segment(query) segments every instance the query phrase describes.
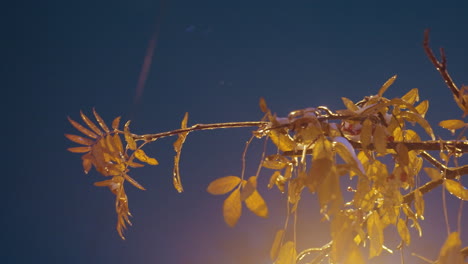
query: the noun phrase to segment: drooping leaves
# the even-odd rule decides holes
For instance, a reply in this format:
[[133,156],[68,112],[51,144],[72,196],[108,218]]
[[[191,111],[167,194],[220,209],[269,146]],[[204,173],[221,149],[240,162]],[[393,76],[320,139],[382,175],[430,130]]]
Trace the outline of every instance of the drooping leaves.
[[296,255],[297,255],[294,242],[290,241],[287,241],[287,242],[283,244],[278,254],[278,256],[275,262],[275,264],[296,264]]
[[284,235],[285,231],[284,229],[281,229],[276,232],[270,252],[270,259],[273,261],[277,258]]
[[442,248],[441,249],[437,263],[444,264],[464,264],[464,258],[462,254],[460,253],[461,247],[461,242],[460,237],[458,232],[454,232],[449,235]]
[[257,190],[254,190],[252,194],[247,197],[244,201],[248,209],[258,216],[263,218],[267,218],[269,213],[268,208],[263,198],[259,193]]

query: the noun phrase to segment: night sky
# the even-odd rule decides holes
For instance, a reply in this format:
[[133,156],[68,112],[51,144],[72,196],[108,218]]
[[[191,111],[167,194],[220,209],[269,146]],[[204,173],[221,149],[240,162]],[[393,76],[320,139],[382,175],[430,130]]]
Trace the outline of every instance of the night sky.
[[[276,230],[283,226],[286,200],[276,189],[267,192],[266,183],[271,171],[264,170],[259,181],[270,210],[270,219],[260,219],[245,209],[237,226],[232,230],[224,223],[221,210],[224,197],[211,196],[205,191],[207,184],[218,177],[241,174],[241,153],[252,132],[248,128],[190,133],[182,153],[181,171],[185,192],[179,195],[172,187],[173,138],[163,139],[145,147],[146,152],[159,160],[159,166],[134,169],[131,173],[148,191],[140,191],[130,185],[126,186],[133,225],[126,232],[126,241],[122,241],[115,230],[114,195],[106,188],[93,187],[93,183],[105,179],[93,170],[88,176],[83,173],[80,155],[67,152],[66,148],[76,145],[64,137],[65,133],[78,133],[67,121],[67,115],[78,121],[80,109],[90,116],[93,106],[109,124],[116,115],[132,120],[131,131],[138,134],[161,132],[178,128],[185,112],[190,112],[189,124],[237,121],[255,121],[263,117],[257,102],[262,95],[272,110],[282,117],[296,109],[324,105],[334,109],[342,109],[341,96],[357,101],[365,96],[374,94],[389,77],[398,74],[396,82],[386,93],[387,97],[401,96],[412,88],[419,87],[421,99],[430,99],[430,107],[427,117],[439,135],[449,139],[450,134],[436,127],[439,120],[461,118],[461,112],[455,104],[449,91],[421,48],[425,28],[431,28],[431,44],[434,49],[445,47],[450,73],[458,85],[468,84],[468,2],[462,0],[428,1],[164,1],[16,1],[4,9],[8,19],[2,40],[7,47],[4,51],[4,93],[2,129],[6,168],[3,173],[2,244],[0,263],[142,263],[267,264],[270,246]],[[413,230],[412,245],[407,251],[407,262],[424,263],[409,254],[413,252],[434,260],[446,237],[440,189],[427,195],[423,238],[418,238]],[[328,226],[320,223],[318,203],[307,193],[299,208],[299,250],[328,243]],[[157,43],[147,81],[140,101],[134,102],[138,80],[149,42],[157,31]],[[247,156],[247,176],[256,173],[263,142],[255,142]],[[449,198],[450,226],[455,229],[458,200]],[[382,264],[399,262],[399,254],[384,254]],[[468,246],[468,228],[465,224],[461,236],[464,246]],[[388,246],[393,247],[398,243],[389,233]],[[468,211],[465,204],[462,220],[467,221]]]

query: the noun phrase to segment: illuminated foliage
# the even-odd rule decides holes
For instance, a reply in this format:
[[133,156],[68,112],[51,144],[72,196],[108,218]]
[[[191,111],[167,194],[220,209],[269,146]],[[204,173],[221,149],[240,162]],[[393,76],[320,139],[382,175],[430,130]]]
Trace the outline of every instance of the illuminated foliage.
[[[269,109],[265,100],[261,97],[259,105],[264,117],[258,122],[223,123],[188,126],[188,113],[184,116],[180,129],[156,134],[138,135],[130,132],[130,120],[119,130],[120,116],[114,120],[110,129],[96,111],[92,110],[98,126],[82,112],[81,117],[86,127],[69,118],[70,123],[85,136],[65,134],[67,138],[81,146],[67,149],[75,153],[83,153],[82,160],[85,174],[93,167],[102,175],[111,178],[94,184],[98,186],[107,186],[116,196],[117,230],[122,239],[126,224],[130,224],[128,202],[124,187],[125,181],[144,191],[142,186],[128,174],[131,168],[143,167],[143,163],[158,166],[158,160],[147,156],[141,147],[160,138],[177,135],[177,139],[173,144],[175,152],[173,178],[174,187],[179,192],[183,191],[179,168],[182,147],[189,133],[198,130],[240,127],[258,127],[253,132],[254,137],[270,140],[278,148],[275,153],[264,153],[257,174],[246,179],[243,171],[241,176],[225,176],[212,181],[206,189],[211,195],[225,195],[222,211],[226,224],[231,227],[235,226],[241,217],[244,206],[256,215],[265,218],[269,215],[267,203],[260,194],[263,190],[257,183],[258,178],[270,175],[268,189],[276,188],[287,196],[288,203],[287,216],[297,217],[296,211],[304,190],[316,195],[324,221],[330,225],[330,244],[317,248],[308,248],[298,253],[295,239],[286,239],[288,232],[296,232],[286,226],[276,232],[269,255],[276,264],[305,263],[307,255],[314,253],[318,256],[311,263],[319,263],[327,257],[331,263],[364,263],[365,259],[377,257],[384,251],[393,252],[385,244],[384,230],[392,225],[402,240],[398,250],[414,241],[409,230],[413,228],[422,236],[420,221],[424,219],[425,205],[424,194],[441,185],[452,195],[462,200],[468,200],[468,190],[460,183],[460,177],[468,173],[468,166],[447,167],[450,160],[457,164],[459,159],[468,149],[468,142],[463,134],[467,125],[464,121],[456,119],[443,120],[438,125],[454,133],[462,128],[460,135],[454,140],[437,140],[431,125],[425,118],[429,105],[427,100],[420,102],[419,90],[415,88],[400,97],[388,98],[383,96],[396,79],[396,75],[387,80],[375,95],[367,96],[356,103],[347,98],[342,98],[344,109],[334,111],[322,106],[292,111],[287,117],[279,117]],[[444,53],[439,63],[428,46],[428,36],[426,32],[425,50],[452,92],[456,103],[462,110],[465,116],[468,112],[468,97],[465,93],[466,87],[458,89],[446,71]],[[459,233],[450,234],[440,252],[439,263],[463,264],[468,250],[462,248]],[[423,185],[420,176],[423,171],[432,179]],[[413,129],[414,125],[420,126],[426,135],[421,135]],[[341,184],[352,185],[347,179],[356,179],[356,184],[345,189]],[[352,199],[345,199],[343,193],[347,189],[352,195]],[[433,156],[432,151],[439,151],[439,159]],[[424,159],[428,164],[423,169]],[[422,140],[426,136],[431,140]]]

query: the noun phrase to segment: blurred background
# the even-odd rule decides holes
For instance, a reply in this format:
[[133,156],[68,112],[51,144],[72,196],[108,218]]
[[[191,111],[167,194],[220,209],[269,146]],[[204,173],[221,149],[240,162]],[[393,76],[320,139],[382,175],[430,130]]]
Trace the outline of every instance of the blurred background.
[[[365,96],[374,94],[389,77],[398,74],[396,82],[386,93],[387,97],[401,96],[414,87],[419,88],[421,99],[431,100],[427,118],[441,137],[447,139],[452,135],[436,127],[440,120],[461,118],[461,113],[440,76],[422,50],[423,30],[430,28],[432,49],[445,48],[450,74],[458,85],[468,84],[468,38],[468,1],[210,1],[148,0],[126,1],[16,1],[4,5],[2,42],[5,46],[2,73],[4,81],[3,126],[3,141],[6,145],[3,178],[2,246],[0,262],[5,263],[182,263],[271,264],[268,255],[275,233],[284,224],[286,197],[274,189],[268,192],[266,185],[271,172],[263,169],[259,183],[270,210],[270,219],[261,219],[246,210],[235,228],[228,228],[222,217],[223,197],[209,195],[205,190],[209,182],[225,175],[241,175],[241,154],[252,129],[233,129],[190,133],[182,151],[181,171],[185,192],[179,195],[172,187],[173,138],[159,140],[145,148],[148,154],[158,159],[161,165],[132,170],[131,175],[148,190],[141,191],[129,185],[126,189],[134,226],[125,232],[126,241],[122,241],[115,230],[114,195],[106,188],[93,187],[93,183],[104,179],[94,170],[87,175],[83,173],[80,156],[65,150],[75,145],[64,137],[64,133],[78,133],[67,121],[67,115],[78,121],[80,109],[90,116],[93,106],[109,124],[116,115],[132,121],[131,130],[138,134],[162,132],[178,128],[185,112],[189,112],[189,124],[259,120],[262,116],[257,103],[262,95],[272,110],[282,117],[296,109],[324,105],[332,109],[342,109],[341,96],[357,101]],[[412,229],[412,245],[404,251],[407,263],[425,263],[409,255],[413,252],[435,261],[446,236],[440,188],[426,196],[426,220],[422,221],[424,233],[421,239]],[[307,193],[299,207],[298,250],[321,246],[329,241],[328,225],[321,223],[316,198]],[[247,176],[255,174],[262,150],[262,142],[254,142],[247,156]],[[452,230],[456,229],[459,201],[450,197],[447,202]],[[397,251],[394,255],[386,253],[368,263],[398,263],[400,257]],[[395,228],[388,228],[386,246],[395,247],[399,242]],[[461,236],[464,246],[468,245],[468,227],[463,226]],[[463,213],[464,223],[468,217],[466,208]]]

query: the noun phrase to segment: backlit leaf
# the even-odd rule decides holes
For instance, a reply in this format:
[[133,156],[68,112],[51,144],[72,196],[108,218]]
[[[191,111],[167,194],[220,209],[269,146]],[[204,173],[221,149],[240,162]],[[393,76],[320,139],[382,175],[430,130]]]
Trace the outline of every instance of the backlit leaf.
[[267,218],[268,216],[268,208],[264,200],[257,190],[254,190],[253,193],[246,198],[245,201],[247,208],[255,214],[260,217]]
[[89,146],[94,144],[94,141],[90,139],[75,135],[69,134],[65,134],[66,137],[70,140],[76,143],[83,145],[85,145]]
[[432,180],[438,180],[442,178],[442,174],[440,170],[433,168],[425,167],[424,170]]
[[370,249],[369,258],[371,258],[375,256],[379,256],[383,248],[382,246],[384,241],[383,232],[384,227],[381,222],[379,214],[375,210],[369,217],[367,220],[367,230],[369,235],[370,245]]
[[429,101],[427,100],[423,100],[425,101],[422,101],[419,105],[415,107],[419,114],[424,118],[427,111],[429,107]]
[[158,165],[158,161],[155,159],[147,156],[145,152],[141,149],[137,149],[134,153],[135,157],[136,158],[141,161],[146,163],[150,165]]
[[82,125],[68,117],[69,122],[78,130],[82,133],[91,138],[95,138],[94,139],[98,137],[96,134],[84,127]]
[[84,122],[88,125],[88,127],[98,135],[102,136],[103,134],[101,130],[81,111],[80,112],[81,118],[82,118]]
[[407,226],[405,221],[403,219],[399,218],[397,223],[397,227],[399,235],[406,245],[410,245],[411,237]]
[[119,117],[121,116],[117,117],[113,120],[112,124],[112,128],[115,130],[116,130],[118,129],[121,117]]
[[288,241],[282,246],[278,254],[278,256],[275,262],[275,264],[296,264],[296,251],[294,242],[290,241]]
[[396,79],[397,75],[395,75],[393,76],[386,81],[379,90],[378,95],[379,97],[383,97],[382,96],[388,88],[390,86],[391,86]]
[[90,145],[85,147],[73,147],[66,149],[69,151],[75,153],[85,153],[90,151],[91,149]]
[[419,101],[419,97],[418,90],[417,88],[413,88],[413,89],[408,92],[408,93],[401,97],[401,99],[409,103],[409,104],[413,104],[417,101]]
[[343,103],[347,109],[353,112],[355,112],[359,110],[359,107],[354,104],[351,100],[345,97],[340,98],[342,99]]
[[468,201],[468,189],[467,189],[457,181],[449,179],[447,179],[444,181],[444,185],[447,190],[453,195],[463,200]]
[[397,158],[398,162],[402,165],[405,166],[409,164],[409,158],[408,149],[405,144],[401,143],[398,143],[396,147],[396,151],[398,155]]
[[94,108],[93,109],[93,113],[95,117],[98,122],[98,123],[105,132],[108,133],[110,132],[109,128],[107,126],[104,121],[98,113],[96,112]]
[[460,252],[461,248],[461,241],[458,232],[452,232],[448,237],[440,251],[439,258],[437,263],[442,264],[464,264],[464,258]]
[[346,163],[351,165],[357,169],[356,173],[362,175],[366,174],[365,173],[363,166],[360,160],[358,159],[354,149],[347,139],[343,137],[336,137],[333,139],[334,143],[334,149]]
[[439,127],[440,126],[451,131],[453,131],[462,128],[467,124],[461,120],[444,120],[439,123]]
[[275,236],[270,252],[270,259],[273,261],[277,258],[278,254],[284,235],[285,231],[284,229],[281,229],[276,232]]
[[210,194],[216,195],[220,195],[225,194],[229,192],[235,188],[241,182],[241,178],[240,178],[236,176],[224,176],[226,177],[219,178],[213,181],[208,185],[207,190]]
[[431,127],[427,120],[424,119],[420,114],[412,112],[406,111],[401,113],[401,116],[410,122],[416,122],[423,127],[427,134],[430,135],[432,140],[435,140],[435,136]]
[[135,141],[131,135],[131,134],[129,130],[129,126],[131,121],[129,119],[124,126],[124,136],[125,140],[127,143],[128,148],[131,150],[136,150],[137,146]]
[[223,213],[224,219],[228,226],[233,227],[235,226],[239,219],[241,215],[242,211],[242,206],[240,196],[240,191],[241,190],[237,189],[230,194],[224,202],[223,207]]

